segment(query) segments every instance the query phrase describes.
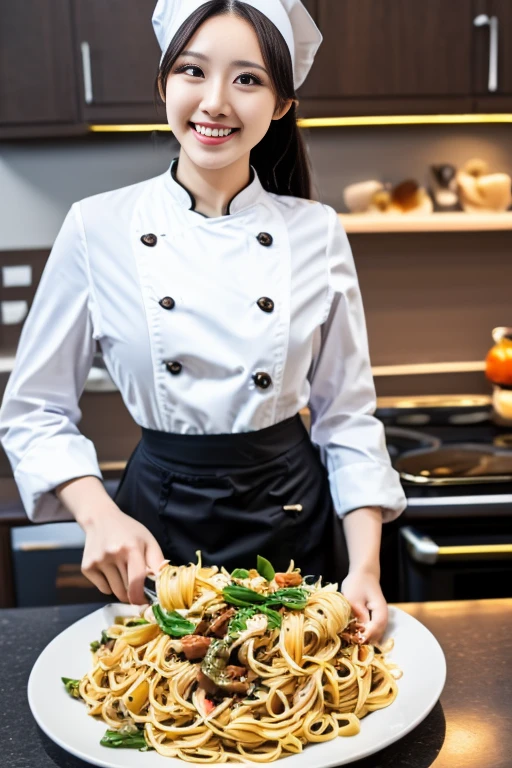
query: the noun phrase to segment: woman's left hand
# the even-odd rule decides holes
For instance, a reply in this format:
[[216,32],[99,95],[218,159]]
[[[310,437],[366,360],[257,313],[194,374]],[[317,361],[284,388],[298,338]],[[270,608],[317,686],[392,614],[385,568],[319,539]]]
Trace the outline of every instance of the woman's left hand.
[[362,570],[350,571],[342,583],[341,591],[352,607],[353,613],[364,626],[364,643],[379,643],[388,623],[388,607],[380,586],[379,578],[374,572]]

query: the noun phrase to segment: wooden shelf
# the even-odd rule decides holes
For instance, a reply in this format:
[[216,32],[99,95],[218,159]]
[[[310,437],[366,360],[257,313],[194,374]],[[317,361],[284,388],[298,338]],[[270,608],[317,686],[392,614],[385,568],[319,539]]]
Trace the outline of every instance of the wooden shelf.
[[443,213],[435,213],[424,215],[405,214],[401,215],[383,214],[338,214],[348,234],[363,233],[435,232],[493,231],[504,230],[512,231],[512,211],[503,213],[489,214],[468,214],[463,212]]

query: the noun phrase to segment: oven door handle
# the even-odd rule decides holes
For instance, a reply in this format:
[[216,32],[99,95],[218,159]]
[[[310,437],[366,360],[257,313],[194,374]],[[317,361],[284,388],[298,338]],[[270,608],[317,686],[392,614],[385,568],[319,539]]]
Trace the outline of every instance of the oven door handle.
[[468,559],[474,560],[507,559],[512,558],[512,543],[494,544],[440,546],[431,538],[412,527],[404,527],[399,530],[405,540],[409,554],[417,562],[429,565],[433,565],[440,561]]

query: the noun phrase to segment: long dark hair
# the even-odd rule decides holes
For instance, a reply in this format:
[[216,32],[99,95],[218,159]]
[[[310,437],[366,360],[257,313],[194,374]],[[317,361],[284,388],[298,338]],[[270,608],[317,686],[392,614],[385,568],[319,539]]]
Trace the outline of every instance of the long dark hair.
[[[282,108],[288,99],[297,99],[294,87],[292,62],[289,49],[281,33],[265,15],[252,6],[237,0],[209,0],[190,15],[175,34],[160,64],[155,86],[157,92],[165,93],[167,78],[171,69],[181,52],[198,29],[208,18],[228,13],[234,13],[252,25],[258,37],[264,61],[271,78],[277,99],[277,109]],[[294,102],[285,116],[278,120],[272,120],[266,135],[250,152],[250,162],[255,168],[262,185],[268,192],[304,198],[311,198],[311,175],[305,146],[297,124],[296,102]]]

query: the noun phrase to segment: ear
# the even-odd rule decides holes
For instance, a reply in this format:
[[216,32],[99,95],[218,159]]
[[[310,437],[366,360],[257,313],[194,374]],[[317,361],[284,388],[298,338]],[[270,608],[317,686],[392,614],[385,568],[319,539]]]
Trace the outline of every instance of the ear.
[[274,120],[278,120],[284,117],[288,112],[294,103],[298,104],[298,101],[295,99],[288,99],[285,103],[281,110],[276,110],[272,119]]

